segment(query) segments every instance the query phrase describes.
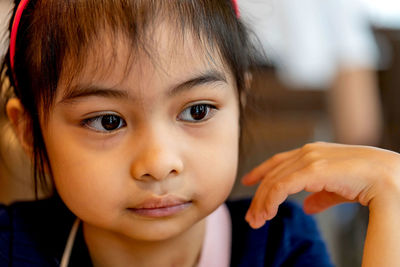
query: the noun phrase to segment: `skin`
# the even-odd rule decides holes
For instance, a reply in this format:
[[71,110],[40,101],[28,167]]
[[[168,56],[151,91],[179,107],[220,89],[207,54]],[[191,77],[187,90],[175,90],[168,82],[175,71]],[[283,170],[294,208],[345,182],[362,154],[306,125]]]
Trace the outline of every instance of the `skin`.
[[241,181],[246,185],[260,184],[245,218],[254,229],[262,226],[266,220],[272,219],[276,214],[278,206],[290,195],[304,190],[313,193],[304,200],[304,210],[310,214],[320,212],[334,205],[346,202],[358,202],[369,207],[370,212],[369,223],[363,257],[363,266],[400,266],[400,258],[398,254],[398,248],[400,244],[400,233],[397,228],[400,220],[400,180],[400,155],[391,151],[365,146],[357,146],[323,143],[312,143],[298,149],[278,154],[261,164],[244,177]]
[[[176,41],[176,36],[166,24],[152,32],[156,45],[155,60],[140,52],[134,55],[134,64],[126,71],[126,60],[131,52],[124,44],[129,43],[122,37],[111,45],[105,34],[101,43],[93,47],[102,47],[102,51],[95,51],[88,59],[86,67],[68,88],[61,82],[47,122],[41,125],[56,188],[68,208],[82,220],[84,235],[94,266],[194,266],[198,260],[204,235],[205,218],[226,200],[235,180],[238,157],[239,123],[239,108],[237,91],[233,77],[214,51],[214,62],[208,62],[206,52],[189,37],[183,42]],[[170,215],[157,217],[139,214],[133,209],[140,208],[146,201],[169,198],[184,200],[184,208]],[[106,132],[101,117],[108,114],[121,118],[119,126]],[[189,110],[195,105],[207,107],[208,114],[195,122]],[[14,99],[8,105],[9,117],[23,116],[22,107],[18,107],[18,100]],[[116,51],[115,65],[101,72],[97,66],[107,66]],[[16,129],[25,130],[17,124]],[[118,45],[114,51],[112,45]]]

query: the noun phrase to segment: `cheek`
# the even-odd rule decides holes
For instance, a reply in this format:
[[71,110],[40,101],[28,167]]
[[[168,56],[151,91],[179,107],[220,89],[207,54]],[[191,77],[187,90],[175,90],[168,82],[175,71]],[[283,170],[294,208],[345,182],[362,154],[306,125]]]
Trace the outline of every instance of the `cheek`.
[[[119,200],[116,196],[121,196],[123,186],[120,179],[112,179],[119,175],[118,168],[114,169],[109,166],[115,166],[117,158],[106,154],[99,156],[99,153],[89,152],[66,136],[60,134],[56,136],[49,136],[45,137],[46,145],[52,168],[54,183],[58,193],[65,203],[71,210],[74,213],[81,218],[94,215],[98,212],[99,207],[105,210],[114,208],[118,206]],[[64,140],[60,143],[56,140]]]
[[239,142],[239,131],[238,120],[234,117],[229,120],[224,120],[224,127],[219,127],[217,131],[211,133],[212,138],[201,144],[197,149],[198,152],[194,158],[198,160],[190,161],[198,175],[195,175],[196,179],[195,184],[197,184],[199,197],[206,205],[210,205],[212,203],[219,205],[224,202],[230,193],[236,178],[238,162]]

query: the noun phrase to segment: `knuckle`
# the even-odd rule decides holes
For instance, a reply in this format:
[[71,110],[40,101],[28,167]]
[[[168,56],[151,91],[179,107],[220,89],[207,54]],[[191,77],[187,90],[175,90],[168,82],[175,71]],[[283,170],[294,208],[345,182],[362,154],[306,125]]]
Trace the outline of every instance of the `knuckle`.
[[307,172],[311,172],[313,173],[323,171],[325,168],[326,170],[325,163],[326,161],[322,159],[318,160],[313,160],[307,165],[306,170]]
[[306,159],[308,161],[313,161],[318,158],[318,154],[317,152],[313,150],[314,151],[309,151],[304,154],[304,159]]
[[319,153],[315,144],[308,144],[304,146],[303,145],[302,152],[303,156],[307,159],[311,159],[316,157],[320,154]]
[[339,191],[339,195],[340,195],[346,199],[351,200],[355,200],[357,197],[357,193],[352,190],[351,190],[347,188],[343,188]]
[[314,143],[310,143],[303,145],[304,146],[300,149],[305,153],[309,152],[313,150],[315,145]]
[[276,193],[283,192],[286,188],[286,184],[284,182],[280,181],[272,185],[271,190],[272,193]]
[[284,155],[283,153],[280,153],[273,155],[270,160],[274,162],[280,162],[282,159]]
[[302,149],[305,153],[313,151],[317,151],[316,150],[321,148],[327,144],[326,142],[318,141],[316,141],[318,142],[308,143],[304,145],[303,145]]
[[323,155],[319,150],[307,148],[303,153],[303,159],[305,162],[309,162],[311,164],[315,164],[318,166],[319,164],[323,164],[325,161]]
[[305,191],[310,192],[319,192],[323,190],[324,189],[324,185],[320,183],[310,183],[305,186]]

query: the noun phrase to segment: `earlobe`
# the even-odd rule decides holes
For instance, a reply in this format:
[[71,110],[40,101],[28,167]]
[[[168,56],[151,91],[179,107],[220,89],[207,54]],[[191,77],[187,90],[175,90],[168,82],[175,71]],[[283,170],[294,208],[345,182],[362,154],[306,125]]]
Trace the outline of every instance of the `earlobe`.
[[6,112],[10,122],[12,126],[16,136],[25,152],[31,157],[33,150],[33,142],[32,131],[30,127],[28,115],[27,115],[23,106],[18,98],[11,98],[6,105]]

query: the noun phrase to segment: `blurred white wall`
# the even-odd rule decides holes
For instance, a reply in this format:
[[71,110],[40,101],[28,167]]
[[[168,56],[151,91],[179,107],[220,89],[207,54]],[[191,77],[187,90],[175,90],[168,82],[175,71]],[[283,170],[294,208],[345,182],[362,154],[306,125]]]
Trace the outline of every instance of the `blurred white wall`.
[[278,74],[284,82],[294,88],[299,87],[317,88],[328,87],[332,82],[339,68],[375,68],[378,58],[378,50],[371,29],[368,13],[365,5],[357,0],[243,0],[239,1],[240,11],[245,22],[253,29],[260,41],[265,53],[278,69]]
[[11,0],[0,0],[0,60],[4,55],[6,51],[8,44],[8,35],[7,31],[9,23],[9,18],[11,14],[12,4]]
[[400,0],[361,0],[366,6],[370,15],[373,24],[379,27],[391,28],[395,28],[400,29]]

